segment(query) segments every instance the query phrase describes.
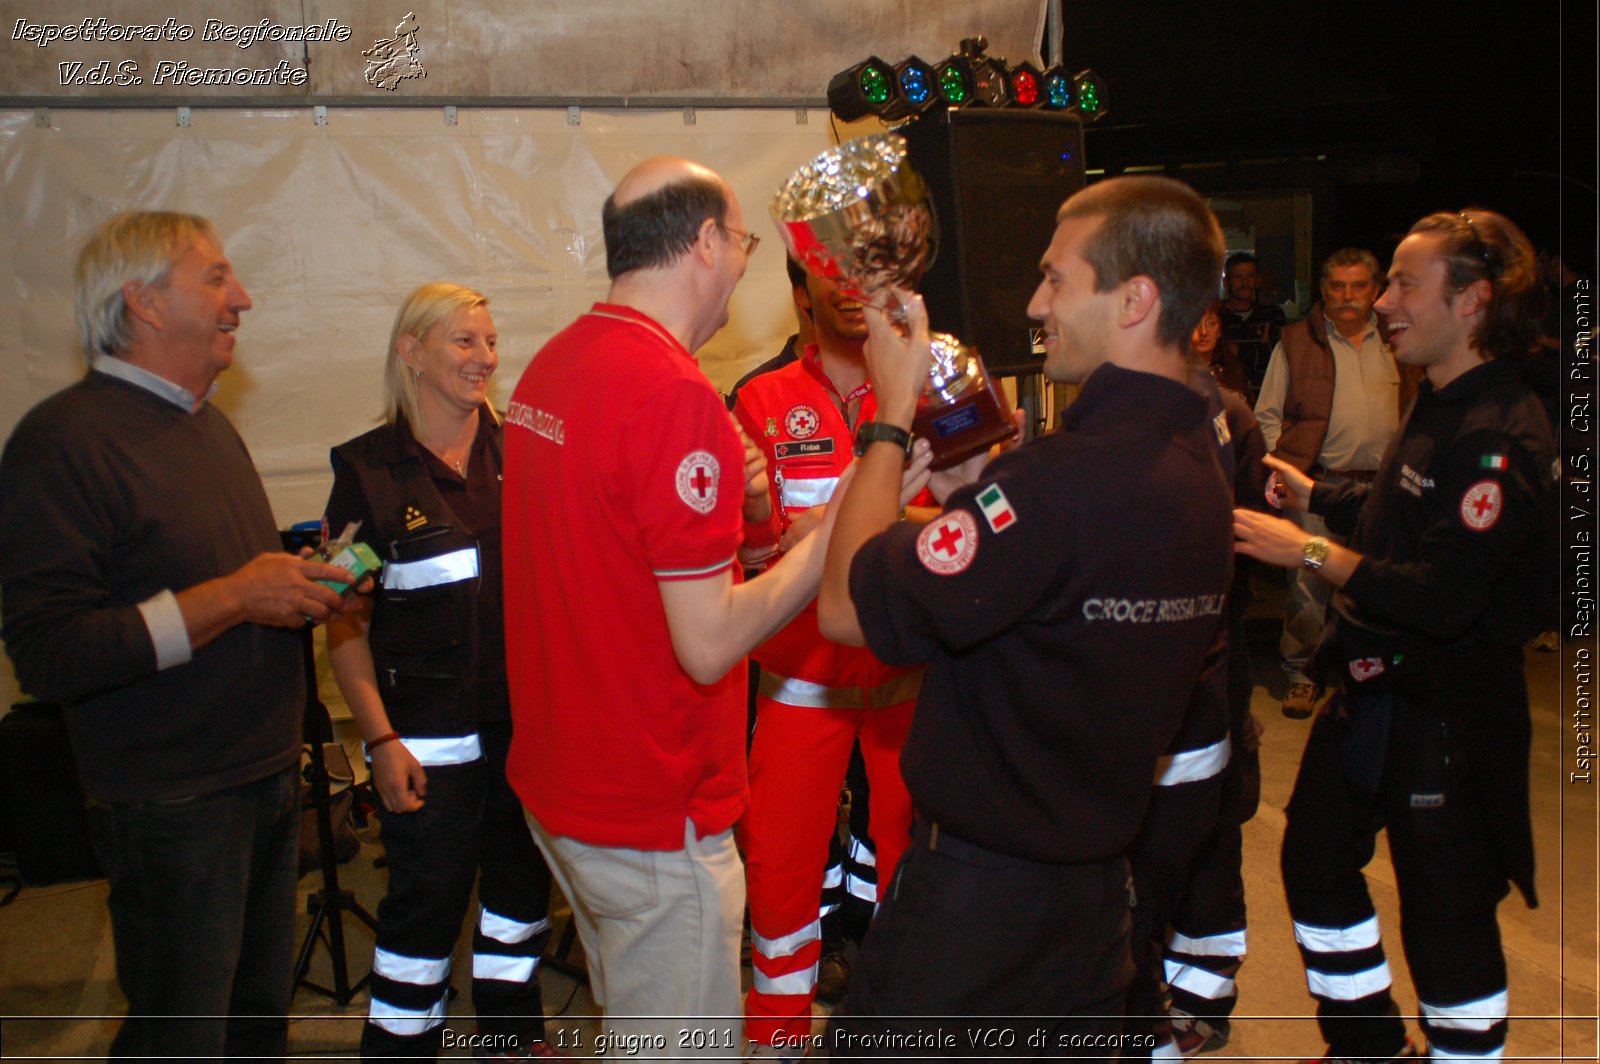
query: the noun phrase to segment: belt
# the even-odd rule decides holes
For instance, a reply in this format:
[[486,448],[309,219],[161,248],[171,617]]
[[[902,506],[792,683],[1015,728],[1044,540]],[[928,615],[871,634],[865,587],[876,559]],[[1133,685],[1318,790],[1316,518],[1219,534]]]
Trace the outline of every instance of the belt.
[[958,859],[969,860],[975,859],[992,861],[998,859],[1016,861],[1020,858],[990,850],[950,834],[937,823],[920,816],[913,819],[912,834],[914,840],[926,846],[930,851],[946,853]]
[[834,687],[772,673],[763,668],[758,685],[758,693],[773,701],[796,707],[827,709],[865,709],[895,705],[914,699],[920,691],[922,673],[920,669],[904,674],[874,688],[848,687]]
[[1356,470],[1352,469],[1338,470],[1332,470],[1322,467],[1322,474],[1331,477],[1339,478],[1359,483],[1374,483],[1377,470]]
[[1098,874],[1109,866],[1120,864],[1125,868],[1124,858],[1122,854],[1099,860],[1073,861],[1047,861],[1017,856],[989,849],[951,834],[938,823],[919,814],[914,816],[911,833],[914,840],[933,852],[942,853],[967,863],[993,865],[1001,863],[1029,866],[1046,866],[1070,873]]

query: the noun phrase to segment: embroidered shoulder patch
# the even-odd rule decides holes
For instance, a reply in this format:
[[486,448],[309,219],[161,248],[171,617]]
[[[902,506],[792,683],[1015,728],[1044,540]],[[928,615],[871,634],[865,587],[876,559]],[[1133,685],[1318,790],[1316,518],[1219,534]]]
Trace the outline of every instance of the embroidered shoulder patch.
[[965,510],[954,510],[924,527],[917,539],[917,557],[929,571],[939,575],[953,575],[967,569],[975,557],[978,547],[978,529],[975,519]]
[[986,488],[975,497],[992,531],[998,533],[1014,525],[1017,521],[1016,515],[1002,489],[996,484]]
[[685,504],[700,514],[709,514],[716,504],[720,468],[717,459],[706,451],[693,451],[680,462],[676,472],[676,487],[679,496]]
[[1500,484],[1492,480],[1483,480],[1469,487],[1461,499],[1459,510],[1462,521],[1469,528],[1475,531],[1486,531],[1496,524],[1503,510],[1504,498]]

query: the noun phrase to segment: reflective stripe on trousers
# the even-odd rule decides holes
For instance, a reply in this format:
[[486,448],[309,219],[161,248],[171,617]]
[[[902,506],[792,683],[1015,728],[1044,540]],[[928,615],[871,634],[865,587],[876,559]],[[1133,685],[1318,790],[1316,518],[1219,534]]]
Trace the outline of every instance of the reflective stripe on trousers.
[[408,1007],[387,1001],[380,997],[384,983],[375,980],[369,1012],[369,1021],[397,1036],[409,1037],[423,1034],[442,1023],[445,1018],[447,985],[451,964],[450,958],[420,958],[404,956],[379,947],[375,950],[372,972],[383,979],[427,990],[432,1003],[424,1007]]

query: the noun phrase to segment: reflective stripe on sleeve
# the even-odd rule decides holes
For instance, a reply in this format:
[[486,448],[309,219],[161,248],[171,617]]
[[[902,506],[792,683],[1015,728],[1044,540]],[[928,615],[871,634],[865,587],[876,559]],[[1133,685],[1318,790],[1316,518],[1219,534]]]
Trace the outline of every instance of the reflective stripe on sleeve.
[[383,587],[390,590],[411,590],[459,582],[477,577],[479,573],[479,560],[477,547],[469,547],[446,554],[410,562],[388,562],[383,569]]
[[[429,767],[472,763],[482,757],[479,735],[474,733],[469,735],[437,738],[424,738],[402,737],[398,740],[421,765]],[[363,754],[370,762],[370,756],[363,743]]]
[[1176,753],[1158,758],[1154,780],[1155,786],[1169,786],[1209,779],[1221,773],[1227,766],[1231,752],[1231,738],[1225,735],[1222,740],[1208,746]]

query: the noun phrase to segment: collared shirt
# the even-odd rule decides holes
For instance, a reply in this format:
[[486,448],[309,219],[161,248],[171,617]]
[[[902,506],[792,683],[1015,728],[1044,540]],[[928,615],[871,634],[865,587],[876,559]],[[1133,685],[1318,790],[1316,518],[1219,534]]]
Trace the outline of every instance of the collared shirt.
[[[175,595],[170,589],[165,589],[137,605],[154,647],[158,671],[190,662],[193,651],[186,624]],[[92,371],[104,374],[141,388],[191,413],[216,392],[217,384],[214,380],[204,399],[198,402],[192,392],[158,375],[117,357],[98,353],[91,360]]]
[[[1328,470],[1377,470],[1386,447],[1399,427],[1400,374],[1392,353],[1379,334],[1375,315],[1371,314],[1358,341],[1348,340],[1330,319],[1323,319],[1335,365],[1335,382],[1326,435],[1317,461]],[[1255,408],[1269,452],[1276,447],[1289,385],[1289,363],[1281,342],[1274,351]]]
[[197,400],[191,391],[160,376],[115,356],[96,354],[91,361],[91,369],[119,379],[142,388],[192,413],[198,409],[201,403],[210,399],[219,386],[214,379],[203,399]]

